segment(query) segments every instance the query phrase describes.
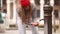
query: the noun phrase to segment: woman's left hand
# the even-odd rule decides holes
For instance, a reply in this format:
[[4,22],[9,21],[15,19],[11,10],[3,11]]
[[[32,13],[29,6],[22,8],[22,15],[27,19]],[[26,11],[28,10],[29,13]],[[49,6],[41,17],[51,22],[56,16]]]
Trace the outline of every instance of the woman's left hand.
[[35,23],[31,23],[31,25],[35,26],[39,26],[39,23],[37,22],[33,22]]

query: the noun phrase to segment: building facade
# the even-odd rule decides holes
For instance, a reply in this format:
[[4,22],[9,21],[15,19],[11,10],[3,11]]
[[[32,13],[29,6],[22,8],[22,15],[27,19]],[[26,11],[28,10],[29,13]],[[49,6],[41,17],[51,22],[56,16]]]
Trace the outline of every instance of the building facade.
[[[2,0],[2,11],[3,13],[5,9],[6,10],[7,16],[6,15],[6,20],[7,22],[5,23],[9,26],[6,27],[9,27],[10,24],[16,24],[16,10],[18,6],[19,8],[19,0]],[[55,24],[59,24],[60,22],[60,0],[51,0],[52,2],[51,3],[54,9],[52,13],[53,17],[52,15],[53,24],[55,21],[56,19],[56,23],[57,22],[59,22]],[[45,0],[33,0],[35,1],[31,0],[31,2],[35,2],[35,3],[37,6],[38,12],[37,13],[37,17],[39,17],[39,19],[44,19],[44,13],[42,9],[43,9],[44,1]],[[54,5],[53,6],[53,4],[54,4]],[[57,21],[57,20],[58,20],[59,21]]]

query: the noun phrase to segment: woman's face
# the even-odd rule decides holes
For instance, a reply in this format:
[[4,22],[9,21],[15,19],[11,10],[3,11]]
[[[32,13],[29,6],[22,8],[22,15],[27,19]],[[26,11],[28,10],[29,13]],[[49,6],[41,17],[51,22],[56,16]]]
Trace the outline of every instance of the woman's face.
[[26,10],[29,10],[29,6],[23,8]]

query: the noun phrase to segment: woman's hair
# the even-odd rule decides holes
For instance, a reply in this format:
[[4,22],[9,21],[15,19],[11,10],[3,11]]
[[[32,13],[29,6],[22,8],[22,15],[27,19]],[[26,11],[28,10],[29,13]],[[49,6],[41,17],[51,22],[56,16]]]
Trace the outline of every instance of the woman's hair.
[[30,0],[21,0],[20,3],[22,7],[25,7],[30,6],[31,2],[30,4]]
[[32,6],[30,4],[29,9],[26,10],[28,10],[27,13],[29,15],[26,15],[26,12],[24,7],[22,7],[21,15],[22,21],[24,24],[26,20],[26,18],[24,17],[29,16],[27,18],[29,23],[30,23],[30,19],[32,15]]

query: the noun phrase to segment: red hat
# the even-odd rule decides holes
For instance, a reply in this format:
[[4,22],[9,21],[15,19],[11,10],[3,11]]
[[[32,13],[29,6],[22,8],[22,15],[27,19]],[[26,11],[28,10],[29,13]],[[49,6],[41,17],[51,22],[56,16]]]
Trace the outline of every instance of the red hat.
[[22,7],[26,7],[30,5],[30,0],[21,0],[21,5]]

